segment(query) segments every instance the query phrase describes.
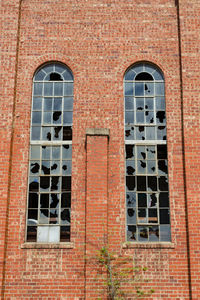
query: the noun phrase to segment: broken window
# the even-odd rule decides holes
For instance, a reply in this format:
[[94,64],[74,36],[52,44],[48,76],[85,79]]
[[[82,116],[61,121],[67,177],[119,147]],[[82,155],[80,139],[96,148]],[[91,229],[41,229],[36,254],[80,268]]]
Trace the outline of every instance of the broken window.
[[27,242],[40,242],[51,243],[66,242],[70,240],[71,191],[72,150],[72,127],[73,105],[73,77],[72,73],[65,65],[58,63],[52,63],[44,66],[37,71],[34,77],[33,88],[33,92],[31,130],[30,151],[29,172],[28,204],[27,221],[27,231],[26,238]]
[[[150,242],[171,241],[170,230],[169,195],[166,132],[165,96],[164,89],[164,79],[162,73],[157,68],[150,64],[140,63],[128,69],[125,75],[124,85],[125,103],[125,133],[126,155],[126,194],[127,216],[127,240],[138,242]],[[37,165],[33,167],[37,169]]]

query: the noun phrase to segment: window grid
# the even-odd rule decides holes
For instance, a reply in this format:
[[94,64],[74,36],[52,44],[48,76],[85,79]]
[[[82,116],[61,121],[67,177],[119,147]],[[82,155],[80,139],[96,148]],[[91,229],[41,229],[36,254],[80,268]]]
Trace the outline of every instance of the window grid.
[[30,157],[29,162],[29,184],[28,201],[27,224],[27,242],[65,242],[70,240],[70,225],[71,203],[71,170],[72,148],[72,122],[73,100],[73,77],[70,70],[61,64],[48,64],[41,69],[35,74],[34,81],[32,108],[31,125]]
[[[168,191],[166,131],[165,108],[164,81],[161,73],[151,65],[147,64],[138,64],[127,71],[125,75],[124,85],[125,97],[125,133],[126,155],[126,192],[127,214],[127,240],[137,242],[149,242],[170,241],[169,195]],[[135,77],[142,72],[150,73],[152,81],[142,80],[134,80]],[[150,150],[154,151],[154,157],[150,154]]]

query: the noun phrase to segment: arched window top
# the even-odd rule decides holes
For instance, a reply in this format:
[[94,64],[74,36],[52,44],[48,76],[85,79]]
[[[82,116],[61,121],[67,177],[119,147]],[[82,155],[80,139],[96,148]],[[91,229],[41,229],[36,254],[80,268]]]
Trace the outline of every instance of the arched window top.
[[73,75],[71,71],[68,67],[63,64],[59,63],[55,62],[57,63],[52,63],[42,66],[35,74],[34,78],[34,82],[37,81],[73,81]]
[[158,81],[164,81],[164,78],[162,72],[155,66],[151,64],[147,63],[139,63],[134,65],[129,68],[128,69],[125,74],[125,80],[130,81],[153,81],[151,80]]

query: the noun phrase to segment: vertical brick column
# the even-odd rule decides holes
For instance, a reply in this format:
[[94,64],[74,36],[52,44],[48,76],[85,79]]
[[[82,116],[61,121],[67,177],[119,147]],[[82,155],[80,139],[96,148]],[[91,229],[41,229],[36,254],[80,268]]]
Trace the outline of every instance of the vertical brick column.
[[86,299],[97,299],[99,295],[103,299],[106,295],[106,288],[104,284],[105,277],[99,275],[99,265],[97,261],[97,253],[107,242],[107,215],[108,187],[107,189],[108,181],[108,145],[109,129],[87,129],[86,134],[87,167],[86,187],[87,189],[86,200],[86,275],[86,283],[85,287],[86,295]]

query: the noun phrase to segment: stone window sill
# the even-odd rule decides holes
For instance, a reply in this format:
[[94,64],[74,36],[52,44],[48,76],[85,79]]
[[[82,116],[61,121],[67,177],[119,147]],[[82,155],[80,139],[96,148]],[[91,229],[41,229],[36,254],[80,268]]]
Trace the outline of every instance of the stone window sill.
[[139,243],[127,242],[122,245],[123,250],[124,249],[155,249],[171,249],[175,248],[175,244],[170,242],[166,242],[152,243]]
[[24,249],[73,249],[74,247],[74,243],[72,242],[67,242],[65,243],[25,243],[21,245],[21,248]]

